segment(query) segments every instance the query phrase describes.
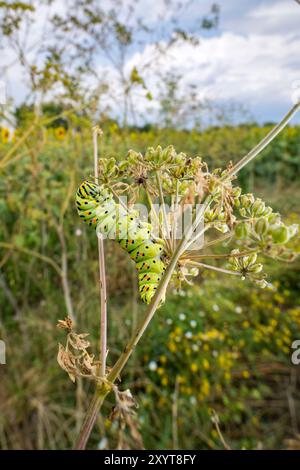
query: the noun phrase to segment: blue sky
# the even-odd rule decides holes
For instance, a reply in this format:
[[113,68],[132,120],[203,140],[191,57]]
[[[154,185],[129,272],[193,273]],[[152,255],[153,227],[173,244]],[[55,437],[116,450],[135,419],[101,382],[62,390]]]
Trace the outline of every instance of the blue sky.
[[[183,96],[187,87],[191,84],[195,85],[199,98],[210,99],[212,103],[225,104],[231,103],[242,104],[258,122],[278,121],[291,105],[300,88],[300,5],[294,0],[219,0],[221,11],[219,28],[209,33],[199,32],[200,42],[199,46],[183,43],[175,45],[168,55],[155,63],[145,77],[147,85],[155,97],[151,105],[155,112],[161,74],[181,74],[180,91]],[[162,7],[164,0],[138,0],[135,15],[143,17],[155,29],[168,31],[171,14],[158,22],[157,15]],[[182,3],[190,5],[180,15],[179,22],[180,26],[193,29],[199,25],[198,19],[209,11],[212,0],[182,0]],[[26,94],[26,85],[17,64],[0,78],[6,82],[8,95],[13,96],[18,103]],[[149,42],[133,49],[124,66],[125,74],[129,75],[134,65],[140,70],[153,55],[154,45]],[[113,86],[116,103],[118,99],[119,82],[115,70],[100,58],[97,69],[98,74],[106,77]],[[135,100],[137,116],[146,107],[142,90]],[[12,52],[8,49],[0,56],[0,66],[13,59]],[[38,12],[33,41],[37,38],[42,24],[40,11]],[[62,10],[66,4],[56,1],[56,7]],[[101,5],[110,5],[113,0],[101,0]],[[300,123],[299,114],[293,122]]]

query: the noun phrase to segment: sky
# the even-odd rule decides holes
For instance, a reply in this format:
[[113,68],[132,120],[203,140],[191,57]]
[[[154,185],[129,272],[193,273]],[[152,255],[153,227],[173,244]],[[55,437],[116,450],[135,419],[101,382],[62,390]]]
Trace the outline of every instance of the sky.
[[[294,0],[219,0],[221,10],[219,27],[207,36],[200,37],[200,45],[181,44],[174,48],[170,57],[157,65],[160,70],[184,71],[184,83],[196,83],[201,96],[207,97],[218,102],[227,102],[231,101],[242,104],[258,122],[278,121],[299,95],[300,87],[300,5]],[[199,13],[208,11],[210,2],[198,0],[186,14],[185,20],[187,27]],[[132,57],[130,65],[137,64],[151,54],[151,44]],[[300,116],[294,117],[294,122],[300,122]]]
[[[200,32],[198,46],[183,42],[175,45],[167,56],[156,63],[146,77],[146,83],[155,98],[152,105],[155,109],[161,74],[181,74],[180,88],[183,95],[188,86],[192,84],[196,86],[198,96],[222,104],[234,103],[243,105],[257,122],[278,121],[287,111],[300,93],[300,5],[294,0],[219,0],[220,12],[220,20],[218,28],[208,33]],[[157,22],[157,16],[163,0],[140,0],[135,14],[143,17],[154,28],[168,30],[168,16],[161,22]],[[180,15],[179,22],[182,27],[193,29],[195,20],[208,12],[212,2],[207,0],[181,0],[190,5]],[[21,102],[26,94],[26,87],[17,63],[5,76],[0,77],[7,84],[7,95],[13,95],[17,102]],[[149,42],[133,49],[125,64],[125,71],[128,75],[134,66],[140,67],[152,57],[154,46]],[[116,74],[113,68],[99,58],[97,69],[98,74],[105,74],[114,85],[116,97],[118,94],[118,84]],[[135,105],[137,114],[145,108],[145,101],[142,96],[136,98]],[[7,50],[0,55],[0,67],[10,56],[11,51]],[[41,22],[41,15],[37,14],[37,30]],[[293,122],[300,123],[300,115],[294,118]],[[109,0],[101,0],[105,3],[109,4]]]

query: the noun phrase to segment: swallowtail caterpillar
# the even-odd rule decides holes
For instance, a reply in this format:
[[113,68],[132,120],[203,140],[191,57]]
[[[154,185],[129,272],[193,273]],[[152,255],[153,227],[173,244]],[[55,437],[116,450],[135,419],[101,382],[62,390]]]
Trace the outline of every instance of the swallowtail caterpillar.
[[104,187],[91,182],[85,181],[79,187],[76,194],[76,205],[80,218],[91,226],[95,226],[100,233],[108,238],[114,238],[120,245],[130,256],[135,263],[138,272],[139,290],[142,301],[149,304],[155,292],[163,274],[166,269],[166,257],[164,244],[164,240],[153,238],[151,224],[141,221],[136,212],[130,212],[120,204],[116,203],[111,192]]

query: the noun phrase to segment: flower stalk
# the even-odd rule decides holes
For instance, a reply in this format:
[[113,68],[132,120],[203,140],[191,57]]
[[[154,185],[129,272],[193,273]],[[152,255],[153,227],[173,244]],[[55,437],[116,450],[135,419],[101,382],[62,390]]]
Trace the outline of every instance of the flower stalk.
[[[100,376],[103,377],[105,376],[106,366],[107,344],[107,300],[106,277],[105,265],[104,242],[102,237],[97,232],[98,246],[99,276],[100,290],[100,307],[101,311],[100,316],[100,371]],[[94,175],[95,183],[98,183],[99,178],[98,163],[98,136],[103,134],[98,126],[95,126],[93,130],[93,137],[94,159]]]

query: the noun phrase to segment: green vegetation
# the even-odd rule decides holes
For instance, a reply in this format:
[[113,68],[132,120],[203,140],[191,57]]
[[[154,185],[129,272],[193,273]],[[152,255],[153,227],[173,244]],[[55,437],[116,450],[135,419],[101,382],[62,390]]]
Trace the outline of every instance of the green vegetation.
[[[70,448],[80,428],[92,389],[80,379],[73,385],[56,363],[57,343],[64,343],[65,334],[56,328],[56,323],[69,312],[76,320],[76,332],[90,332],[91,349],[96,351],[99,333],[99,312],[97,241],[93,231],[84,226],[78,218],[74,203],[74,195],[79,182],[92,175],[91,126],[87,118],[68,112],[51,127],[52,109],[43,118],[50,121],[32,128],[31,134],[21,128],[14,137],[6,128],[1,130],[0,159],[0,283],[0,337],[5,340],[7,348],[7,365],[1,368],[0,397],[0,448]],[[224,439],[231,448],[271,448],[288,447],[297,434],[298,417],[294,410],[300,398],[295,379],[298,369],[290,363],[292,341],[299,338],[300,315],[299,290],[299,260],[291,264],[269,261],[271,288],[262,290],[249,282],[208,271],[202,272],[193,285],[172,293],[147,331],[145,339],[132,357],[123,376],[122,389],[129,387],[139,405],[137,422],[129,423],[123,434],[109,419],[113,397],[106,404],[93,432],[89,447],[118,445],[136,447],[141,446],[141,436],[146,448],[223,448],[220,436],[212,418],[212,408],[217,413]],[[202,156],[213,169],[236,161],[256,144],[271,127],[244,126],[207,129],[203,132],[168,129],[121,129],[112,121],[103,122],[104,137],[100,149],[101,155],[123,160],[129,148],[144,152],[148,146],[173,144],[178,152]],[[288,225],[299,222],[299,190],[294,189],[299,175],[300,127],[288,127],[238,178],[245,192],[254,190],[284,216]],[[142,314],[143,307],[139,300],[135,270],[125,253],[112,242],[106,241],[109,303],[109,367],[117,359]]]

